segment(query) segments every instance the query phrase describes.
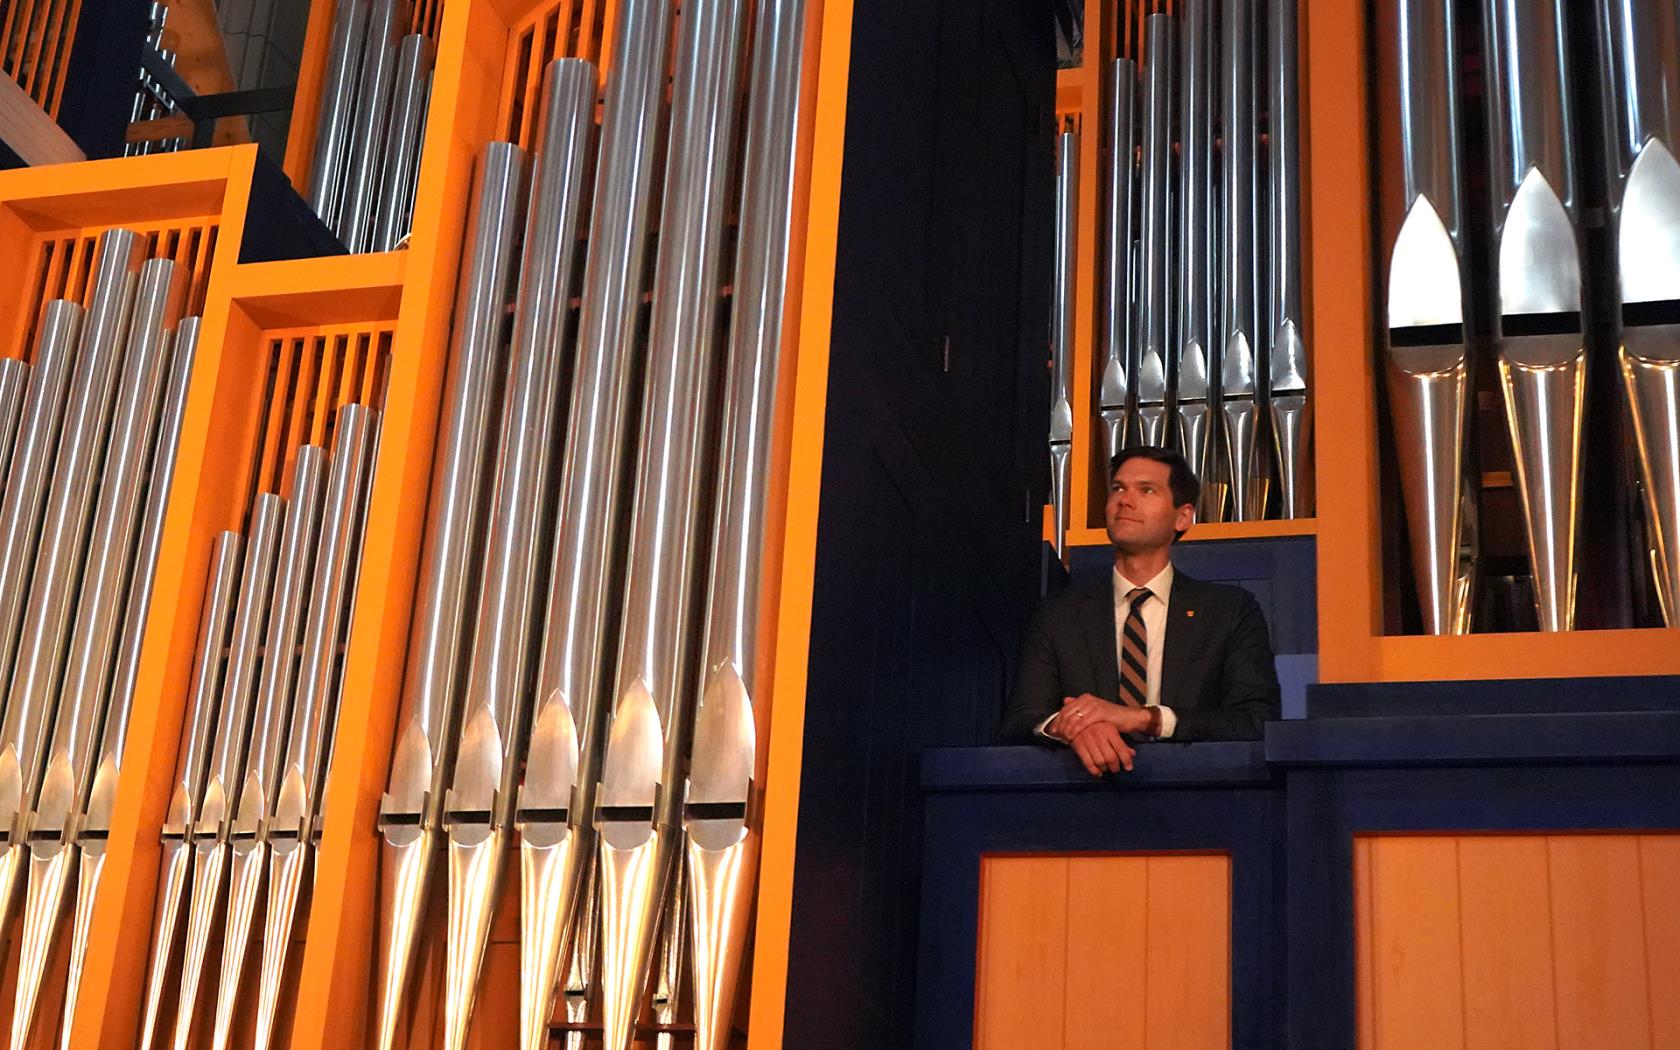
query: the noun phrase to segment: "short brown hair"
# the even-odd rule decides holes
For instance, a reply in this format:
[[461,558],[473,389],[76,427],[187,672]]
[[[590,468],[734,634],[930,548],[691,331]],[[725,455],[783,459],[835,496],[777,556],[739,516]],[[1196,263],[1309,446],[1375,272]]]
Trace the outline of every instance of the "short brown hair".
[[1135,458],[1143,458],[1166,465],[1169,469],[1169,486],[1175,506],[1195,505],[1199,499],[1201,483],[1185,458],[1174,450],[1157,446],[1140,445],[1124,449],[1110,458],[1110,480],[1126,462]]

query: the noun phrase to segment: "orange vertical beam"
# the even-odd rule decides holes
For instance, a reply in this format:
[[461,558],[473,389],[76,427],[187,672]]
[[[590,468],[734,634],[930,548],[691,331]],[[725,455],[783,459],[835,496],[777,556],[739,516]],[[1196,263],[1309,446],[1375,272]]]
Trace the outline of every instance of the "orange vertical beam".
[[1313,192],[1306,200],[1314,281],[1310,315],[1315,347],[1316,451],[1317,466],[1319,675],[1322,682],[1362,681],[1371,671],[1380,613],[1380,543],[1372,317],[1372,225],[1366,69],[1366,3],[1362,0],[1318,0],[1302,6],[1308,173]]

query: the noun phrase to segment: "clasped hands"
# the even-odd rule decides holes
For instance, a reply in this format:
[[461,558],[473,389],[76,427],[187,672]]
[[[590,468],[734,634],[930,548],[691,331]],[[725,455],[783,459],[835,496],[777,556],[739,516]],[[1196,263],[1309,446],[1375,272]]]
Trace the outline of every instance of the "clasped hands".
[[1124,769],[1132,771],[1135,752],[1121,734],[1146,731],[1151,721],[1146,709],[1115,704],[1088,693],[1076,697],[1065,697],[1060,711],[1046,728],[1046,732],[1065,742],[1076,754],[1088,772],[1095,776]]

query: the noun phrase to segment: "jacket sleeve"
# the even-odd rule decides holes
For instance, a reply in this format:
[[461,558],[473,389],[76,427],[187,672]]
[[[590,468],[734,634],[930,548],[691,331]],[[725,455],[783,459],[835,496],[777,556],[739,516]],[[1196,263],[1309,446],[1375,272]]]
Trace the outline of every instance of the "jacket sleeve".
[[1212,707],[1175,709],[1178,723],[1172,740],[1185,742],[1260,739],[1263,721],[1279,719],[1281,710],[1280,689],[1276,674],[1275,661],[1264,616],[1255,598],[1245,591],[1236,615],[1236,623],[1221,654],[1220,693],[1217,705]]
[[1036,726],[1060,708],[1058,667],[1048,622],[1050,606],[1041,604],[1023,631],[1014,681],[996,736],[997,744],[1050,744],[1047,740],[1035,733]]

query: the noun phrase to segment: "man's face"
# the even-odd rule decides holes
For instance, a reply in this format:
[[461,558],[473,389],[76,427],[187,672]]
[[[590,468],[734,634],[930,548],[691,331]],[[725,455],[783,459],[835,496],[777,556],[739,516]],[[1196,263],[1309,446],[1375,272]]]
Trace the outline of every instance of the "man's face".
[[1127,460],[1110,480],[1110,489],[1105,511],[1105,519],[1109,540],[1121,553],[1134,554],[1166,547],[1174,541],[1177,532],[1188,529],[1193,522],[1193,509],[1189,504],[1175,506],[1169,483],[1170,469],[1168,465],[1139,456]]

